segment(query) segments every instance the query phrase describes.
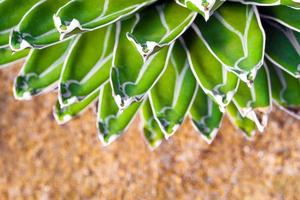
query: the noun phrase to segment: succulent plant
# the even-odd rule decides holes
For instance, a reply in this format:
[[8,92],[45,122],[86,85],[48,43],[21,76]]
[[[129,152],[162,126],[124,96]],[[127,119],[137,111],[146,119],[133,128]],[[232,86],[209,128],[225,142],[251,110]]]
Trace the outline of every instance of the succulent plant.
[[54,108],[54,116],[59,123],[65,123],[85,110],[97,101],[97,125],[101,141],[106,145],[110,143],[123,133],[137,113],[141,110],[145,138],[151,148],[157,147],[163,139],[172,136],[188,115],[198,132],[208,143],[212,142],[218,131],[224,115],[227,114],[231,120],[247,138],[253,137],[256,131],[264,132],[273,102],[294,116],[299,118],[300,94],[300,2],[296,0],[234,0],[230,1],[212,0],[70,0],[0,0],[0,61],[1,67],[20,59],[26,58],[22,68],[15,80],[14,93],[16,99],[27,100],[35,96],[56,89],[59,98]]

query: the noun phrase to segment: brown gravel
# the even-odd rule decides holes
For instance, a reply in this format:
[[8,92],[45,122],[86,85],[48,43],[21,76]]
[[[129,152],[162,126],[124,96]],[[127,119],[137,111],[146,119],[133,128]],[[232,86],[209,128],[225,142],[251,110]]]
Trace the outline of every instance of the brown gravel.
[[82,116],[63,126],[58,126],[53,119],[51,112],[55,99],[55,94],[49,94],[38,97],[28,102],[19,102],[14,100],[12,92],[12,80],[20,68],[16,67],[0,70],[0,188],[0,199],[39,199],[43,200],[52,199],[101,199],[105,200],[116,199],[149,200],[157,199],[166,200],[182,199],[187,200],[201,199],[206,200],[225,199],[232,200],[239,199],[248,200],[289,199],[294,200],[299,199],[300,187],[300,123],[277,108],[271,115],[271,121],[264,135],[256,135],[254,142],[246,141],[234,128],[226,118],[222,129],[212,145],[207,145],[196,133],[187,121],[177,134],[154,151],[150,152],[140,136],[141,132],[137,125],[140,119],[137,119],[126,134],[108,147],[103,148],[97,138],[96,133],[94,112],[90,110]]

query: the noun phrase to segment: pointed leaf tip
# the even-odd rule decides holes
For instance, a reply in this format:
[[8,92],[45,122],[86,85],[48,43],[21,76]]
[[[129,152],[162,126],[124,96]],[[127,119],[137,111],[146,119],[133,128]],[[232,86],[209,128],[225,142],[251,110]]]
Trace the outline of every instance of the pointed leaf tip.
[[145,61],[152,55],[161,49],[169,45],[181,36],[188,28],[194,20],[197,14],[196,12],[193,12],[178,5],[173,1],[166,1],[149,7],[138,14],[138,20],[137,22],[130,32],[126,33],[128,38],[135,46]]
[[219,106],[219,105],[212,100],[209,96],[207,96],[201,88],[199,88],[196,97],[190,110],[191,117],[192,119],[193,125],[197,131],[199,131],[202,138],[209,144],[213,141],[217,134],[222,121],[223,117],[224,114],[220,111]]
[[178,4],[191,10],[195,11],[199,13],[204,17],[205,21],[208,21],[210,17],[214,12],[216,10],[224,3],[224,0],[175,0]]
[[98,135],[100,139],[104,145],[108,145],[119,137],[128,127],[131,122],[134,118],[138,110],[143,104],[143,102],[136,102],[132,104],[125,109],[121,110],[115,102],[112,95],[112,89],[110,84],[106,83],[101,89],[99,99],[97,118]]
[[143,135],[150,149],[153,150],[159,146],[162,142],[164,138],[164,134],[155,118],[153,114],[153,111],[150,104],[149,100],[146,100],[146,101],[142,108],[143,126]]

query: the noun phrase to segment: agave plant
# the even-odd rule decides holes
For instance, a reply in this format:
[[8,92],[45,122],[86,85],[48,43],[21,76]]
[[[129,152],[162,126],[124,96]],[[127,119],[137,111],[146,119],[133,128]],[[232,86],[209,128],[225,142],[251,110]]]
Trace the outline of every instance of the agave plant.
[[230,1],[212,0],[70,0],[0,0],[0,65],[5,66],[11,62],[26,58],[22,68],[15,80],[14,93],[16,99],[25,100],[54,89],[58,92],[58,100],[54,110],[54,115],[58,123],[65,123],[85,110],[97,100],[97,125],[101,141],[106,145],[110,143],[123,133],[140,109],[142,113],[144,136],[151,148],[157,147],[163,139],[171,136],[178,128],[187,116],[191,118],[194,126],[205,140],[211,143],[217,133],[224,115],[227,114],[231,120],[247,138],[253,137],[256,131],[264,132],[273,102],[294,116],[299,118],[300,94],[300,2],[296,0],[234,0]]

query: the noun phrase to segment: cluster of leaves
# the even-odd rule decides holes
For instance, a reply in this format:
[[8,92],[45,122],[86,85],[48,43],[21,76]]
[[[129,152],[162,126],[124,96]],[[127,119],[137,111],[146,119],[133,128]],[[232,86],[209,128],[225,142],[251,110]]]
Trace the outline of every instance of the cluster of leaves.
[[210,0],[74,0],[2,0],[0,4],[0,65],[5,66],[9,63],[26,57],[26,61],[15,81],[14,94],[17,99],[26,100],[50,90],[57,88],[58,100],[54,110],[55,117],[59,123],[64,123],[85,110],[90,105],[98,101],[97,121],[99,137],[104,144],[109,144],[122,134],[141,107],[142,112],[144,136],[152,148],[158,146],[164,138],[170,137],[189,114],[195,127],[209,143],[213,140],[220,126],[223,116],[227,113],[232,122],[240,129],[245,136],[251,138],[257,129],[262,132],[266,126],[273,101],[293,115],[299,118],[300,94],[300,3],[292,0],[236,0],[230,1]]

